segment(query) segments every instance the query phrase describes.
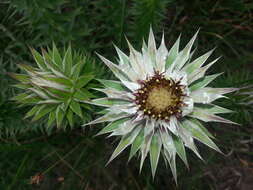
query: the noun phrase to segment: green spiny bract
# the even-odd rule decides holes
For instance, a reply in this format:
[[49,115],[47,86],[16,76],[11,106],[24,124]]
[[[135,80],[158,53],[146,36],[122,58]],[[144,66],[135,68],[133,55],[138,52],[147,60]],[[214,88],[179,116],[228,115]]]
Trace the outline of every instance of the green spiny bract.
[[23,105],[32,105],[33,107],[28,113],[27,111],[25,118],[33,117],[31,121],[36,121],[44,117],[48,117],[47,125],[48,129],[55,124],[59,127],[74,126],[77,117],[87,120],[87,114],[84,115],[83,109],[90,109],[89,105],[85,104],[84,102],[95,96],[88,91],[90,86],[92,86],[91,81],[94,77],[90,68],[89,68],[93,63],[86,57],[78,53],[72,51],[70,46],[61,54],[53,44],[53,48],[46,51],[42,48],[42,55],[32,48],[31,51],[37,65],[37,67],[33,67],[29,65],[19,64],[20,69],[25,71],[28,74],[9,74],[14,78],[21,82],[13,86],[24,90],[24,92],[17,95],[12,99]]

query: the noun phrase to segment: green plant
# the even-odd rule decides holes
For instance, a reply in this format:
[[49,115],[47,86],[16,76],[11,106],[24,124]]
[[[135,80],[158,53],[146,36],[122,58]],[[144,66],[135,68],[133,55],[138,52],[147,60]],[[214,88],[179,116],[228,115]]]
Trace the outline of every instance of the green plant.
[[[73,127],[78,120],[76,117],[80,117],[84,122],[88,120],[90,116],[87,111],[91,108],[84,102],[95,96],[88,91],[92,86],[91,80],[94,78],[94,73],[92,69],[94,63],[88,57],[84,56],[77,52],[72,52],[70,45],[66,51],[65,49],[61,55],[58,50],[53,44],[53,48],[46,51],[42,48],[42,55],[32,48],[31,51],[37,65],[37,68],[28,65],[22,64],[17,65],[28,74],[9,74],[14,78],[21,82],[14,86],[25,91],[12,98],[22,105],[31,105],[34,107],[26,114],[25,118],[33,117],[32,121],[36,121],[40,119],[44,116],[48,115],[47,130],[51,130],[54,124],[65,129],[68,125]],[[84,113],[83,109],[87,110]]]

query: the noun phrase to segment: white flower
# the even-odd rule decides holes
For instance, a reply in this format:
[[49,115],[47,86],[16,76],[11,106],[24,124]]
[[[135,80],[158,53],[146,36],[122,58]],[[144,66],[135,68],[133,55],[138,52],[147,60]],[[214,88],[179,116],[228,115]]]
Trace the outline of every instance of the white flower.
[[176,153],[188,167],[185,149],[185,146],[189,148],[200,158],[201,158],[194,143],[194,139],[198,140],[213,149],[220,152],[218,148],[211,139],[213,137],[197,119],[201,120],[205,122],[214,121],[228,123],[232,122],[217,116],[218,113],[227,113],[231,111],[211,103],[215,100],[225,96],[222,95],[236,90],[235,88],[211,88],[206,86],[220,74],[209,75],[205,76],[206,70],[218,60],[217,59],[204,66],[203,65],[214,50],[212,50],[192,61],[190,60],[193,53],[191,50],[198,32],[196,33],[183,50],[179,51],[179,37],[169,52],[165,46],[163,37],[160,47],[157,49],[153,33],[151,28],[148,42],[148,46],[144,43],[141,52],[136,51],[129,42],[130,53],[129,57],[116,47],[119,58],[119,64],[115,64],[103,57],[98,55],[120,81],[106,80],[99,80],[105,87],[105,89],[96,89],[106,94],[107,98],[94,99],[91,103],[97,105],[106,107],[106,113],[101,117],[87,124],[94,124],[104,122],[110,122],[107,126],[98,133],[100,134],[111,133],[111,136],[121,136],[121,140],[111,157],[109,163],[127,147],[131,144],[130,159],[139,151],[141,155],[140,171],[146,157],[149,153],[152,173],[154,177],[159,158],[161,152],[171,168],[173,175],[176,181]]

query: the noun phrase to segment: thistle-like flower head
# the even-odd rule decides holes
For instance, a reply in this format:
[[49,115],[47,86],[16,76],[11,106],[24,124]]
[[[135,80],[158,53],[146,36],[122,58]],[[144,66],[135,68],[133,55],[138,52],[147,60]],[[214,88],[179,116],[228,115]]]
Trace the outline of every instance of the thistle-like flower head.
[[65,127],[69,125],[73,128],[76,116],[85,119],[82,109],[89,109],[89,105],[83,102],[95,97],[88,91],[88,86],[90,82],[94,77],[87,65],[88,64],[92,64],[86,57],[76,52],[73,53],[70,47],[65,51],[63,51],[62,56],[54,45],[52,50],[48,48],[48,51],[42,50],[42,55],[33,49],[31,50],[37,66],[36,68],[29,65],[19,64],[19,67],[28,74],[12,74],[10,75],[22,83],[15,85],[15,86],[24,90],[24,92],[12,98],[23,105],[33,105],[33,108],[26,114],[25,118],[33,117],[32,121],[36,121],[43,117],[48,116],[48,128],[49,130],[51,125],[55,124],[59,127]]
[[208,64],[203,66],[213,51],[210,51],[191,62],[191,57],[193,53],[191,50],[197,35],[197,32],[186,46],[179,52],[179,38],[168,52],[163,39],[160,46],[157,50],[154,36],[151,29],[147,46],[144,42],[141,52],[136,51],[129,42],[130,53],[129,57],[116,47],[119,58],[118,60],[119,64],[115,64],[103,57],[99,55],[102,60],[112,71],[119,81],[109,80],[100,80],[106,88],[97,90],[104,92],[108,97],[97,99],[93,99],[91,103],[97,105],[106,107],[106,113],[101,117],[89,123],[94,124],[102,122],[110,122],[107,126],[98,133],[100,134],[111,133],[111,136],[120,136],[121,140],[116,148],[109,161],[113,160],[116,157],[127,147],[131,145],[130,160],[138,151],[141,155],[140,171],[146,158],[149,153],[152,172],[154,177],[161,151],[164,158],[168,163],[176,181],[176,155],[178,155],[188,167],[185,149],[186,146],[193,151],[200,159],[201,157],[194,142],[195,139],[205,144],[215,150],[220,151],[211,139],[213,137],[198,120],[206,122],[212,121],[229,123],[233,123],[216,115],[217,114],[230,112],[230,110],[211,104],[215,100],[225,96],[222,95],[236,90],[232,88],[214,88],[206,87],[210,82],[216,78],[219,74],[205,76],[207,69],[215,63],[217,59]]

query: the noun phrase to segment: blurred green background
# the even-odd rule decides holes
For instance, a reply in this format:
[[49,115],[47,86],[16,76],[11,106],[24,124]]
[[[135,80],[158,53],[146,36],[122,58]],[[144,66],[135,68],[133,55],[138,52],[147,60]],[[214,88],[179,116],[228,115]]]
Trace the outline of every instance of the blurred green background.
[[[27,190],[31,189],[48,190],[88,190],[121,189],[140,190],[167,189],[198,190],[207,189],[249,190],[253,189],[253,130],[252,126],[253,66],[253,4],[252,0],[126,0],[0,0],[0,155],[0,190]],[[222,58],[209,72],[224,72],[224,74],[211,84],[215,87],[246,87],[240,91],[230,94],[228,99],[219,100],[218,104],[236,112],[224,116],[242,125],[236,126],[214,123],[208,124],[208,128],[217,138],[216,143],[223,150],[224,155],[214,152],[199,144],[199,148],[205,161],[198,160],[191,152],[187,151],[190,167],[189,171],[178,158],[178,186],[176,186],[171,173],[161,159],[158,166],[156,177],[153,181],[148,163],[144,164],[143,172],[139,174],[139,158],[135,158],[127,164],[128,151],[126,151],[114,161],[105,167],[107,161],[116,145],[117,138],[106,139],[102,136],[93,138],[97,131],[104,126],[99,125],[94,128],[89,127],[82,129],[78,125],[73,131],[64,131],[54,130],[50,136],[45,132],[43,121],[34,123],[23,119],[25,112],[30,108],[20,107],[14,102],[10,100],[18,91],[11,86],[16,83],[8,76],[6,72],[20,72],[17,63],[34,64],[29,48],[51,47],[53,41],[60,48],[71,43],[72,48],[92,56],[101,72],[96,75],[100,78],[109,78],[113,76],[96,57],[95,52],[102,54],[110,60],[116,60],[113,44],[128,52],[125,36],[137,49],[141,47],[143,38],[146,40],[151,24],[158,43],[164,31],[167,46],[169,49],[181,33],[183,46],[190,39],[197,29],[201,28],[196,45],[198,51],[194,54],[197,56],[215,47],[217,48],[212,58],[222,56]]]

